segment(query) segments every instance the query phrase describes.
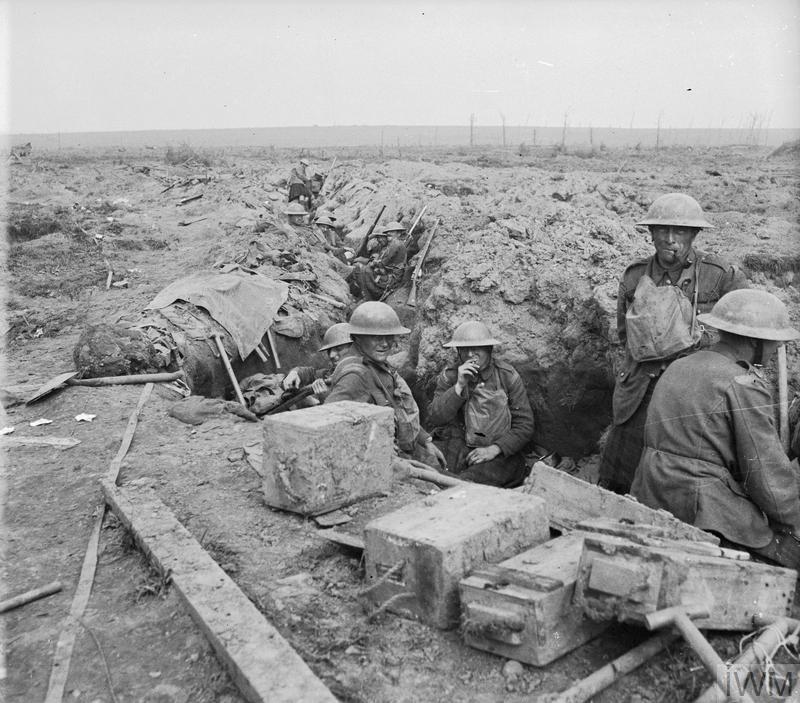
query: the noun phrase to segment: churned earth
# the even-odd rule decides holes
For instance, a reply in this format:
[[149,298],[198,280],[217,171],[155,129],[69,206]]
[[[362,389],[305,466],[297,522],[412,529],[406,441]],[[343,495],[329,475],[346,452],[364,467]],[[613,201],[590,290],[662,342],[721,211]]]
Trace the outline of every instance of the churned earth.
[[[338,156],[320,209],[335,213],[349,241],[356,243],[384,204],[383,222],[402,220],[406,225],[427,205],[420,230],[422,241],[436,227],[416,307],[406,306],[407,287],[388,298],[412,332],[397,357],[424,410],[437,371],[447,358],[442,345],[459,322],[475,316],[485,320],[526,382],[537,419],[536,445],[572,459],[583,476],[592,477],[600,436],[610,420],[610,398],[618,349],[614,320],[616,282],[627,263],[650,252],[647,234],[634,226],[655,197],[669,191],[687,192],[698,200],[717,229],[701,232],[697,245],[742,267],[752,282],[786,301],[795,325],[800,324],[800,172],[796,150],[774,155],[758,147],[562,152],[549,148],[514,151],[422,150],[389,160],[365,149],[305,153],[323,170]],[[299,238],[283,238],[266,224],[278,220],[285,198],[285,179],[298,153],[254,149],[193,154],[177,165],[155,150],[67,151],[38,154],[9,166],[5,253],[4,425],[18,436],[75,437],[81,443],[71,448],[5,447],[4,597],[60,579],[62,592],[2,615],[6,653],[5,698],[10,701],[43,700],[60,631],[72,601],[92,525],[104,506],[98,482],[116,454],[142,387],[68,388],[30,406],[21,404],[43,381],[73,368],[72,349],[84,328],[143,309],[159,290],[181,276],[240,259],[259,241],[270,250],[290,251],[317,280],[292,282],[291,304],[308,315],[318,334],[352,307],[338,264]],[[314,522],[265,507],[260,478],[243,449],[260,441],[259,425],[227,414],[193,427],[166,415],[176,393],[158,385],[145,405],[119,478],[122,485],[152,485],[161,499],[275,626],[337,697],[344,701],[526,701],[567,687],[647,637],[637,628],[619,626],[543,670],[525,665],[516,677],[504,659],[464,646],[457,631],[443,632],[383,612],[374,617],[362,601],[363,564],[358,554],[323,540]],[[97,575],[75,647],[67,687],[68,701],[240,701],[238,692],[164,576],[152,569],[113,516],[107,513],[101,534]],[[710,680],[691,650],[679,643],[596,698],[600,701],[686,701],[698,695]],[[388,486],[386,495],[347,508],[351,521],[338,529],[356,534],[369,518],[439,490],[430,483],[407,481]],[[739,636],[716,636],[711,641],[723,658],[737,652]],[[800,381],[799,351],[788,348],[789,384],[796,390]],[[96,415],[92,423],[74,420],[81,412]],[[39,417],[53,422],[31,428]]]

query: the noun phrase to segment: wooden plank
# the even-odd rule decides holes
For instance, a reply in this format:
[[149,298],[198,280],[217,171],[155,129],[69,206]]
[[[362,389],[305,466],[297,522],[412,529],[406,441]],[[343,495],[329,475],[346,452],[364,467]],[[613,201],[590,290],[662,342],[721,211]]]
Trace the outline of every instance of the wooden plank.
[[140,547],[162,572],[170,574],[172,583],[187,606],[194,620],[207,637],[244,697],[252,703],[335,703],[336,699],[274,627],[267,620],[151,490],[143,488],[134,490],[116,487],[108,481],[103,481],[102,486],[108,503],[121,521],[132,533]]
[[62,588],[60,581],[54,581],[46,585],[26,592],[0,602],[0,613],[4,613],[11,610],[31,602],[55,593],[59,592]]
[[666,537],[719,544],[719,539],[711,534],[679,520],[667,511],[651,509],[628,496],[622,496],[553,468],[541,462],[536,462],[524,486],[516,490],[532,493],[545,500],[549,510],[551,526],[562,531],[573,529],[577,523],[596,518],[605,517],[658,526],[664,528]]
[[316,534],[320,537],[326,540],[331,541],[342,546],[359,551],[363,551],[365,546],[363,538],[349,533],[328,529],[330,530],[318,530]]
[[97,564],[97,556],[100,533],[105,513],[103,508],[95,521],[84,558],[78,584],[71,604],[70,611],[66,618],[56,646],[45,703],[61,703],[66,685],[70,667],[71,658],[78,631],[90,596]]
[[0,443],[4,443],[11,446],[49,446],[67,449],[77,445],[81,441],[73,437],[37,437],[15,436],[4,435],[0,439]]
[[154,386],[152,382],[146,384],[142,390],[136,407],[130,416],[117,454],[110,464],[106,477],[111,483],[116,483],[122,462],[126,455],[132,441],[138,422],[138,418],[144,405],[148,399]]

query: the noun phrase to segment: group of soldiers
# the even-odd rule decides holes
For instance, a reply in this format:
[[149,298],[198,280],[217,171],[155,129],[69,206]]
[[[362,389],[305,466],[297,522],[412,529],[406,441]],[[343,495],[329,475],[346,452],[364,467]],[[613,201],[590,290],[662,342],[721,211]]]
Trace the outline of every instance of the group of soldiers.
[[[355,251],[345,246],[338,223],[331,213],[316,214],[313,208],[314,199],[320,196],[324,177],[316,172],[310,179],[306,174],[307,160],[301,159],[298,166],[293,168],[288,183],[288,199],[284,214],[290,227],[306,239],[311,246],[319,245],[348,267],[344,273],[353,297],[369,301],[385,299],[402,281],[408,264],[408,248],[406,240],[406,228],[399,222],[391,222],[371,234],[362,251]],[[310,226],[307,221],[310,216],[313,220]]]
[[[778,345],[799,338],[782,301],[767,292],[751,289],[743,272],[721,258],[693,247],[700,231],[713,227],[696,201],[686,194],[671,193],[656,199],[639,225],[648,227],[655,251],[651,256],[632,262],[620,277],[616,325],[626,355],[614,381],[613,422],[601,455],[599,485],[622,494],[629,493],[646,505],[667,510],[684,521],[716,534],[725,545],[740,548],[787,567],[800,568],[800,497],[797,467],[789,459],[800,447],[786,451],[776,428],[775,404],[762,368],[774,358]],[[420,425],[420,411],[407,383],[388,362],[398,336],[409,334],[392,307],[379,300],[406,264],[406,250],[399,238],[406,230],[397,222],[381,230],[369,261],[351,262],[351,290],[367,300],[354,309],[349,321],[328,329],[323,346],[331,361],[330,369],[295,369],[284,379],[287,389],[314,382],[321,402],[351,400],[394,408],[398,453],[463,479],[508,488],[522,485],[528,471],[523,452],[534,436],[534,418],[523,381],[513,367],[493,354],[497,341],[480,319],[459,324],[446,346],[455,350],[456,358],[440,372],[426,418],[430,433]],[[342,246],[325,232],[330,247]],[[335,228],[323,219],[316,226]]]

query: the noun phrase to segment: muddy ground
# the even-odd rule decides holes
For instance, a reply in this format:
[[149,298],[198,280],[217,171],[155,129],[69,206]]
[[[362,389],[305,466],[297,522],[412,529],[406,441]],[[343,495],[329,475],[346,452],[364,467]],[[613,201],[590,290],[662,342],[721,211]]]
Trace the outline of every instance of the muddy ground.
[[[786,301],[795,324],[800,324],[800,199],[797,155],[735,148],[561,152],[552,148],[513,151],[425,150],[393,160],[363,149],[307,153],[322,169],[339,156],[322,209],[335,212],[354,242],[384,203],[388,219],[410,220],[427,203],[423,232],[439,223],[416,309],[404,305],[407,288],[389,300],[413,331],[399,358],[423,408],[436,371],[446,357],[441,344],[461,320],[483,317],[503,342],[502,353],[523,373],[537,417],[536,444],[572,458],[589,479],[596,464],[597,442],[609,419],[614,362],[618,355],[613,321],[616,281],[629,260],[649,253],[647,236],[633,226],[655,196],[681,190],[697,198],[718,228],[701,233],[698,245],[743,267],[753,283]],[[43,700],[59,631],[72,601],[93,520],[104,505],[97,480],[108,470],[142,388],[70,388],[29,407],[16,402],[58,372],[72,370],[72,348],[86,326],[138,311],[175,278],[237,258],[284,204],[283,181],[298,153],[254,149],[187,154],[187,163],[155,150],[65,151],[41,154],[8,166],[9,194],[3,215],[10,236],[5,244],[6,318],[3,426],[15,426],[14,435],[74,437],[82,442],[74,448],[12,447],[5,452],[4,591],[8,596],[60,578],[64,591],[4,615],[7,675],[2,685],[8,701]],[[158,386],[145,406],[120,482],[153,485],[163,500],[342,701],[530,701],[533,695],[562,690],[645,637],[637,628],[619,627],[543,670],[527,666],[516,680],[503,675],[504,659],[465,647],[456,631],[442,632],[385,613],[372,620],[362,606],[363,565],[357,555],[321,539],[313,522],[265,507],[258,477],[242,448],[259,440],[259,426],[228,414],[193,427],[166,415],[177,394]],[[105,516],[97,573],[70,669],[68,701],[239,701],[241,698],[168,583],[147,564],[113,516]],[[694,698],[710,680],[693,654],[681,643],[596,698],[600,701],[685,701]],[[350,306],[336,265],[300,241],[289,245],[317,273],[317,284],[293,284],[292,302],[321,328],[342,318]],[[356,533],[367,519],[437,490],[430,483],[406,482],[387,487],[387,495],[349,508],[351,522],[339,528]],[[712,642],[723,657],[737,650],[738,636],[715,636]],[[800,360],[796,346],[788,350],[790,385],[800,383]],[[288,247],[268,232],[263,238],[272,248]],[[313,292],[346,304],[344,308],[309,295]],[[91,423],[74,420],[80,412],[97,415]],[[203,197],[181,206],[178,201],[201,192]],[[53,423],[29,427],[39,417]]]

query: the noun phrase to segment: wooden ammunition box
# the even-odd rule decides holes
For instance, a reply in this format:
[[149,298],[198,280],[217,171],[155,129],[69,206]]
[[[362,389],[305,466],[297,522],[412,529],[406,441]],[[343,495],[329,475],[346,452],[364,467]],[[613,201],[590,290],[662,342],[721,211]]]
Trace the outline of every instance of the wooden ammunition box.
[[549,528],[544,502],[534,496],[477,484],[465,484],[424,499],[368,523],[365,528],[366,579],[370,586],[366,595],[371,602],[402,616],[414,618],[443,629],[455,627],[459,620],[458,582],[474,568],[502,560],[549,539]]
[[734,558],[708,553],[697,544],[682,545],[673,541],[647,538],[635,541],[611,535],[585,535],[579,567],[574,602],[591,617],[603,620],[614,618],[624,621],[642,622],[646,614],[672,606],[699,604],[708,605],[710,617],[696,620],[697,627],[706,629],[751,631],[753,627],[752,617],[758,613],[777,616],[788,615],[793,601],[797,575],[794,570],[751,561],[746,553],[727,550]]
[[582,549],[583,534],[571,533],[535,547],[500,563],[476,570],[460,582],[463,637],[468,645],[528,664],[544,666],[583,644],[604,630],[609,623],[590,620],[572,603]]
[[324,513],[386,490],[391,486],[393,475],[391,466],[394,454],[394,414],[391,408],[346,401],[263,417],[263,489],[266,503],[271,506],[307,515]]

